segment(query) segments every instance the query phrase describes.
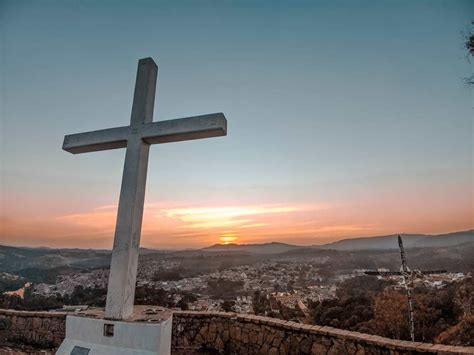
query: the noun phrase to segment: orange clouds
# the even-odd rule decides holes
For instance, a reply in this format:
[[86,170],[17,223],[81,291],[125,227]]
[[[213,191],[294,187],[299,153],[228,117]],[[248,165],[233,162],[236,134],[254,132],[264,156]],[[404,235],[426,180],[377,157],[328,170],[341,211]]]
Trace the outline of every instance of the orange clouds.
[[[204,246],[218,242],[225,243],[237,242],[242,243],[253,243],[277,240],[296,243],[320,242],[317,237],[323,235],[327,237],[342,235],[350,236],[356,233],[363,234],[372,230],[373,226],[369,225],[342,223],[328,216],[329,211],[336,206],[317,204],[313,205],[281,204],[219,206],[209,206],[203,207],[191,206],[187,207],[181,206],[168,207],[169,204],[149,203],[145,205],[144,222],[142,232],[142,244],[156,247],[179,246]],[[98,207],[86,212],[56,217],[56,221],[87,232],[90,235],[109,235],[111,240],[115,226],[116,206],[111,205]]]
[[[472,197],[459,187],[446,187],[442,190],[421,186],[413,190],[405,189],[403,194],[395,190],[366,193],[354,196],[347,196],[344,200],[310,204],[292,202],[276,203],[218,204],[198,205],[194,203],[176,202],[145,203],[141,245],[156,248],[177,248],[202,247],[217,243],[256,243],[278,241],[296,244],[319,244],[343,238],[400,233],[439,233],[472,228]],[[73,247],[111,248],[116,221],[117,205],[105,205],[58,216],[54,211],[38,208],[33,212],[25,210],[0,216],[0,244]]]
[[176,222],[178,229],[194,230],[209,235],[216,236],[214,242],[220,241],[224,243],[235,242],[242,238],[245,238],[252,234],[255,230],[271,228],[271,221],[275,218],[291,218],[291,215],[311,209],[316,209],[307,207],[286,205],[264,205],[260,206],[256,205],[238,206],[200,207],[177,208],[161,209],[155,217],[158,219],[167,218],[171,219]]
[[116,206],[103,206],[95,208],[89,212],[79,213],[61,216],[57,217],[56,220],[60,222],[71,224],[75,225],[88,227],[93,229],[102,230],[103,232],[107,232],[115,228]]
[[[305,223],[310,223],[311,216],[318,211],[326,208],[321,205],[303,205],[279,204],[232,206],[209,206],[205,207],[189,206],[179,206],[169,207],[170,203],[147,203],[145,207],[144,220],[142,231],[142,244],[157,247],[174,247],[203,246],[219,242],[225,243],[234,242],[244,243],[267,238],[277,237],[290,231],[293,235],[299,233],[305,234]],[[78,246],[86,242],[92,247],[110,247],[112,242],[116,219],[117,207],[113,205],[106,205],[97,207],[87,211],[48,218],[44,217],[41,221],[10,220],[4,224],[9,226],[2,234],[9,235],[34,235],[50,243],[58,243],[61,235],[64,239],[62,245],[69,245],[69,240],[74,239]],[[303,230],[298,231],[298,220],[306,220],[303,224]]]
[[269,206],[224,206],[209,208],[204,207],[198,208],[179,208],[165,209],[161,211],[168,217],[179,220],[185,224],[181,227],[190,228],[212,228],[233,227],[246,228],[265,225],[265,223],[255,223],[255,217],[261,215],[266,215],[297,212],[302,210],[302,208],[291,206],[279,206],[275,207]]

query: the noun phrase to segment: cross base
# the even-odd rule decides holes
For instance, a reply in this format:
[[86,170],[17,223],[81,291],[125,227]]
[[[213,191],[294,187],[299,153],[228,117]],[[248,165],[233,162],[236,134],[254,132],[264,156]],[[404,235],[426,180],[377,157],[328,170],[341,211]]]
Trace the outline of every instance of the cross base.
[[88,311],[69,316],[66,320],[66,337],[56,353],[58,355],[169,355],[171,351],[172,315],[168,310],[157,307],[136,307],[132,318],[126,321],[108,320],[103,318],[103,311]]

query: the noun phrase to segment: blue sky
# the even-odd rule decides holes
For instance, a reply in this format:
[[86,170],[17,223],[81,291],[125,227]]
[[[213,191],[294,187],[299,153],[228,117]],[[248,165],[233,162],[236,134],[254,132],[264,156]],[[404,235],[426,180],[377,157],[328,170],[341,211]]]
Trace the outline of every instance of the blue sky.
[[[223,111],[228,120],[228,136],[224,138],[159,145],[151,148],[146,201],[151,205],[160,203],[157,214],[168,205],[179,208],[241,206],[304,206],[304,214],[288,221],[318,225],[297,237],[273,233],[278,226],[268,218],[265,229],[250,232],[232,231],[240,242],[276,239],[296,243],[315,243],[341,237],[406,231],[433,233],[472,227],[473,167],[473,91],[462,80],[474,71],[462,44],[474,14],[474,1],[236,1],[0,1],[1,51],[1,210],[6,226],[1,236],[4,243],[60,245],[73,227],[51,239],[52,230],[64,231],[56,222],[63,216],[84,214],[118,202],[124,149],[75,156],[60,150],[65,134],[125,125],[129,122],[137,59],[152,56],[159,67],[154,121]],[[96,236],[99,246],[111,244],[110,231],[96,232],[84,224],[77,227],[77,232]],[[182,246],[204,244],[228,230],[211,230],[212,238],[188,240],[183,236]],[[18,226],[39,221],[46,226],[24,230]],[[71,245],[83,246],[79,237],[71,237]],[[170,226],[170,234],[180,236],[179,228]],[[308,206],[326,206],[322,211]],[[173,246],[173,240],[162,243]],[[155,246],[151,235],[148,243]]]

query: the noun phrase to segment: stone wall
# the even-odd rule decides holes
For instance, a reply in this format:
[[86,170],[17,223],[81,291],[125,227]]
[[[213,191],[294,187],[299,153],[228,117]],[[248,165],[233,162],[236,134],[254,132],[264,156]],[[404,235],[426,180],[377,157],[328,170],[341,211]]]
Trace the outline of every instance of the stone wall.
[[66,314],[62,313],[48,312],[29,312],[9,310],[0,310],[0,346],[19,344],[26,345],[30,345],[35,347],[48,349],[57,347],[61,343],[65,336],[65,324]]
[[372,355],[385,354],[389,355],[404,354],[474,354],[474,348],[447,346],[396,340],[323,326],[312,326],[265,317],[249,315],[239,315],[231,313],[209,312],[196,312],[180,311],[173,314],[173,333],[172,346],[175,354],[189,354],[200,350],[213,349],[226,354],[268,354],[272,355],[285,354],[316,354],[339,355],[345,354],[362,355]]
[[[173,328],[172,353],[176,355],[198,353],[251,354],[327,354],[331,355],[348,354],[354,355],[441,354],[474,354],[474,348],[447,346],[394,340],[376,336],[326,327],[305,325],[271,318],[249,315],[238,315],[233,313],[177,311],[173,313]],[[0,354],[2,347],[17,344],[29,345],[41,348],[51,349],[59,346],[65,335],[65,313],[36,312],[25,312],[9,310],[0,310]]]

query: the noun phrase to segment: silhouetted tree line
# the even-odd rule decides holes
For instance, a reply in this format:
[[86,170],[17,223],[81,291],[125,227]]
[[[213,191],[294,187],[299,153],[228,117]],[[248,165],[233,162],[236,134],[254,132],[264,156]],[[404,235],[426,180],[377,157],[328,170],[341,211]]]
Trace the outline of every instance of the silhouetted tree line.
[[62,266],[58,267],[34,267],[24,268],[14,273],[22,277],[26,280],[33,283],[43,283],[52,284],[56,283],[58,276],[63,275],[70,275],[75,274],[81,272],[86,272],[92,270],[78,267]]
[[[30,288],[26,288],[24,298],[17,296],[11,296],[0,293],[0,308],[36,311],[40,310],[45,311],[62,308],[63,305],[86,305],[94,307],[105,307],[106,296],[107,288],[85,288],[81,286],[76,286],[72,294],[63,296],[58,293],[47,297],[38,295],[32,293]],[[181,307],[187,310],[187,304],[196,300],[195,295],[188,293],[182,293],[182,298],[176,305],[174,301],[173,294],[165,290],[148,286],[140,286],[136,288],[135,299],[135,304],[140,305],[156,305],[166,307]]]
[[2,293],[8,291],[14,291],[19,289],[23,287],[25,283],[25,280],[21,278],[14,279],[4,278],[0,278],[0,293]]

